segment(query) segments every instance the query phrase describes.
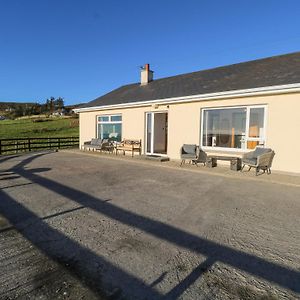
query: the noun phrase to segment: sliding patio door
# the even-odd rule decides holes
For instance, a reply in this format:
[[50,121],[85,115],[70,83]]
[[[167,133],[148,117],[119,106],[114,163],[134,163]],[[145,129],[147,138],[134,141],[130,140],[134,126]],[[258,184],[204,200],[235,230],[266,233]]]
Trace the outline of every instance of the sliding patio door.
[[168,112],[150,112],[146,114],[146,154],[150,154],[165,155],[167,154],[168,124]]

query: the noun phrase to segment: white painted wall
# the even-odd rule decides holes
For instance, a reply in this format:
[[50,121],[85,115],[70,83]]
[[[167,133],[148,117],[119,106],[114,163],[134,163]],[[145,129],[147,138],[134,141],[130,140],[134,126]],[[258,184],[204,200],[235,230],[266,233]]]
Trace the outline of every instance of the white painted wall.
[[96,137],[96,115],[113,113],[111,114],[121,113],[123,118],[123,130],[122,134],[123,138],[132,139],[142,139],[144,151],[145,131],[145,112],[154,111],[168,110],[168,156],[172,159],[179,159],[179,151],[182,144],[187,143],[200,144],[200,127],[201,109],[206,108],[266,104],[268,109],[267,123],[266,136],[267,134],[266,146],[272,148],[276,152],[273,165],[273,170],[300,173],[300,161],[299,157],[300,141],[300,92],[296,93],[247,97],[242,97],[233,99],[213,100],[202,101],[190,103],[174,104],[160,106],[156,109],[152,106],[108,110],[102,111],[84,112],[80,113],[80,143],[82,143]]

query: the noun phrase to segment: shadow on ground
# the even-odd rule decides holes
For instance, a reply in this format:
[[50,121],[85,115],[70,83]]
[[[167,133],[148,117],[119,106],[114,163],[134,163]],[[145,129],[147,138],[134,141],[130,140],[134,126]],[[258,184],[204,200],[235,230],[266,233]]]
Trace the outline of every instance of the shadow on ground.
[[[179,247],[204,255],[207,259],[197,267],[184,279],[165,295],[160,294],[155,288],[156,283],[162,279],[164,275],[148,286],[144,281],[128,273],[104,258],[96,254],[82,245],[49,226],[44,220],[52,216],[41,218],[7,194],[4,190],[0,190],[0,212],[20,234],[51,259],[58,263],[69,272],[77,277],[99,297],[106,297],[108,288],[110,292],[110,298],[117,299],[122,296],[127,296],[126,287],[130,287],[130,297],[137,299],[176,299],[187,289],[209,268],[216,262],[221,262],[268,281],[296,293],[300,293],[300,272],[285,267],[260,258],[208,240],[163,223],[118,207],[103,199],[96,198],[86,193],[38,175],[36,173],[45,171],[49,169],[26,169],[25,166],[46,153],[25,158],[15,166],[5,171],[14,176],[20,176],[73,201],[80,205],[79,209],[84,207],[89,208],[121,223],[137,228],[162,240],[167,241]],[[106,274],[114,274],[112,278],[104,278]],[[107,283],[111,280],[111,286],[107,288]],[[11,230],[8,228],[3,231]]]

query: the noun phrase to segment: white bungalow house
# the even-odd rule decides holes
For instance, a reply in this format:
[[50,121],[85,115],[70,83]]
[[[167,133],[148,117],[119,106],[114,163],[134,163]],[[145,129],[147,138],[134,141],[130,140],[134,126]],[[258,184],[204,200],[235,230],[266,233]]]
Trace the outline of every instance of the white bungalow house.
[[94,100],[75,110],[80,116],[80,144],[97,137],[102,138],[113,135],[119,141],[126,139],[142,139],[142,153],[147,154],[167,155],[170,159],[179,159],[179,150],[184,143],[197,144],[208,153],[215,153],[240,155],[253,149],[258,145],[274,149],[276,153],[273,164],[273,170],[287,172],[300,173],[300,52],[288,54],[215,68],[191,73],[153,80],[153,74],[148,64],[142,69],[140,82],[122,86]]

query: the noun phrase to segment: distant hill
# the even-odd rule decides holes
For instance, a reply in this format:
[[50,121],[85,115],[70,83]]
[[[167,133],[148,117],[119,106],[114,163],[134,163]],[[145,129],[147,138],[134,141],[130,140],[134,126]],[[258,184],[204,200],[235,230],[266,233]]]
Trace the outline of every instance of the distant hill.
[[[34,105],[38,103],[39,102],[12,102],[0,101],[0,109],[4,108],[3,107],[7,108],[5,107],[17,106],[21,105],[22,106],[30,105]],[[75,104],[65,105],[66,108],[74,107],[75,108],[80,106],[86,103],[78,103],[80,104]]]
[[6,110],[6,109],[19,107],[22,106],[20,107],[32,106],[36,104],[35,102],[24,102],[26,103],[22,102],[23,103],[15,102],[0,102],[0,111],[2,110]]
[[[10,107],[23,106],[29,106],[35,105],[39,102],[10,102],[0,101],[0,110],[2,110]],[[80,104],[65,105],[65,108],[71,109],[76,108],[86,103],[78,103]]]
[[0,102],[0,114],[1,120],[6,119],[4,118],[9,118],[9,119],[24,115],[30,115],[28,114],[38,113],[37,109],[38,105],[37,103],[31,102],[22,103],[16,102]]
[[76,104],[70,105],[64,105],[63,98],[56,98],[52,97],[42,104],[37,102],[28,102],[24,103],[16,102],[0,102],[0,114],[1,120],[6,119],[14,119],[18,117],[35,115],[48,114],[57,114],[61,115],[63,109],[63,115],[70,115],[74,114],[73,109],[80,107],[83,103]]

